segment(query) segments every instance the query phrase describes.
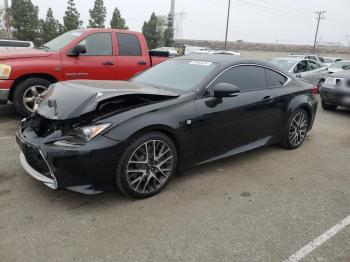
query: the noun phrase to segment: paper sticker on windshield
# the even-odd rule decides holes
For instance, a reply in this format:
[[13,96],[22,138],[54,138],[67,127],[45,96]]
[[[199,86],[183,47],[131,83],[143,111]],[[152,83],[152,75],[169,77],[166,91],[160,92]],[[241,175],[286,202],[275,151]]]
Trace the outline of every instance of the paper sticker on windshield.
[[213,62],[201,61],[191,61],[190,64],[193,65],[210,66],[212,63]]

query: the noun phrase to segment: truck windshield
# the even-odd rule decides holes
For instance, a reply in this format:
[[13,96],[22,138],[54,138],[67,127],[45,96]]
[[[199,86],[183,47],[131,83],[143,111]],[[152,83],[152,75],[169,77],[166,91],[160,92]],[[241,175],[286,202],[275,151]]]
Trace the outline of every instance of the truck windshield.
[[210,73],[214,71],[217,66],[215,63],[206,61],[186,60],[168,60],[144,72],[129,81],[140,83],[146,85],[162,88],[169,89],[186,92],[194,88],[208,77]]
[[74,31],[70,31],[63,34],[55,38],[42,46],[42,48],[44,48],[48,50],[49,51],[57,51],[61,49],[69,43],[74,39],[80,36],[83,32],[80,30],[76,30]]

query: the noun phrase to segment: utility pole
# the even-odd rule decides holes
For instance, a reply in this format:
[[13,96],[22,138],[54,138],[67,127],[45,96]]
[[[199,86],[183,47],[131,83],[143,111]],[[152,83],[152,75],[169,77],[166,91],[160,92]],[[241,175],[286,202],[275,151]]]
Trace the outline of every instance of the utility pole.
[[6,11],[8,8],[8,0],[4,0],[4,5]]
[[318,33],[320,21],[322,19],[323,19],[325,18],[321,16],[327,12],[325,11],[316,11],[318,12],[314,12],[318,15],[317,21],[318,19],[316,30],[314,42],[313,49],[313,53],[315,53],[316,42],[317,40]]
[[227,43],[228,31],[229,24],[230,10],[231,0],[228,0],[228,4],[227,19],[226,30],[225,39],[224,48],[226,51],[227,47]]

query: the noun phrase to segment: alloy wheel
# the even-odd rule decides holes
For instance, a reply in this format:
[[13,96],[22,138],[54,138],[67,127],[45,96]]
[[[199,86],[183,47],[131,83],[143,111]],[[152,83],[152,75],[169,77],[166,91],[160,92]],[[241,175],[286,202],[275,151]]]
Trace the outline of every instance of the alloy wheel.
[[34,85],[26,90],[23,95],[23,103],[27,110],[28,110],[31,112],[35,112],[38,108],[39,104],[47,92],[47,87],[40,85]]
[[128,183],[132,190],[138,193],[151,193],[157,190],[165,184],[169,178],[174,167],[174,157],[173,152],[168,144],[160,140],[150,140],[145,142],[135,149],[128,161],[126,173]]
[[299,113],[295,115],[291,123],[289,131],[289,139],[290,143],[294,146],[298,146],[302,143],[305,138],[307,131],[308,123],[308,119],[305,115],[304,112],[299,112]]

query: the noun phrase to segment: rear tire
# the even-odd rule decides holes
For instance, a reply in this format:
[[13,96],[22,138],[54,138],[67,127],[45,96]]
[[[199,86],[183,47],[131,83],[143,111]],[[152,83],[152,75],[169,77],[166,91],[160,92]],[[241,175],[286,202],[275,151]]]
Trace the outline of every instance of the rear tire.
[[46,91],[51,83],[49,80],[42,78],[28,78],[18,84],[15,88],[13,95],[13,102],[17,111],[19,112],[19,114],[26,117],[31,115],[37,108]]
[[297,109],[296,111],[292,113],[292,114],[287,122],[286,126],[283,133],[282,144],[283,147],[287,149],[295,149],[299,147],[303,144],[304,141],[309,128],[310,120],[308,113],[303,109]]
[[327,103],[323,100],[321,100],[321,105],[324,110],[332,111],[336,110],[337,106],[338,105],[325,104]]
[[160,132],[150,132],[141,135],[133,139],[130,144],[125,150],[119,160],[115,178],[115,184],[119,191],[125,195],[134,197],[135,198],[147,198],[159,193],[166,187],[172,175],[176,172],[177,160],[177,153],[175,145],[169,137]]

